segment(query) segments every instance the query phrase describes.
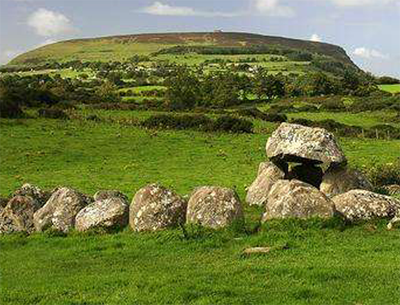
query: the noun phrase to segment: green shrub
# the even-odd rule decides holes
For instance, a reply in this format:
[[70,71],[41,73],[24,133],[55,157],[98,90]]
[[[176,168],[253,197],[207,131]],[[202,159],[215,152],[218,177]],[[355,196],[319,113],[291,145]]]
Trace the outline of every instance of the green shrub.
[[43,108],[38,110],[38,116],[43,118],[58,119],[69,119],[69,117],[63,110],[55,108]]

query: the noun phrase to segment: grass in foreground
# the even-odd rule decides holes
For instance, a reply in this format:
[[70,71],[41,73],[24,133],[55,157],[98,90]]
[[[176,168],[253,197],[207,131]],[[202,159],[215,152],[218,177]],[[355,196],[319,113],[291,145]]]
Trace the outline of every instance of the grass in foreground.
[[[72,233],[67,238],[42,234],[29,237],[9,236],[0,238],[1,290],[1,304],[258,304],[400,304],[400,276],[400,230],[386,231],[384,222],[347,226],[335,219],[327,221],[316,220],[304,221],[289,220],[269,223],[263,227],[261,232],[250,236],[233,229],[213,232],[197,228],[189,228],[189,239],[184,239],[181,230],[172,230],[159,233],[138,234],[127,231],[112,235],[80,235]],[[242,250],[251,246],[271,246],[271,252],[264,255],[242,256]]]

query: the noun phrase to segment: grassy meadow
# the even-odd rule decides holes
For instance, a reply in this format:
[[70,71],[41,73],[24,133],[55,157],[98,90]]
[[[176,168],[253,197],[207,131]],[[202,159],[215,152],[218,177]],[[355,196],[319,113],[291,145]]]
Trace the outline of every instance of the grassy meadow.
[[400,84],[395,84],[391,85],[380,85],[379,88],[384,91],[391,93],[399,93],[400,91]]

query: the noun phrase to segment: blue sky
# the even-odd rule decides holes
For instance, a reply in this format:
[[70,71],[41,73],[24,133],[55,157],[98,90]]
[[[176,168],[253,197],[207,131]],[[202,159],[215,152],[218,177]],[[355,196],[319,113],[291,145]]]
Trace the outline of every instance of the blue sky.
[[0,62],[4,63],[21,52],[49,43],[63,39],[149,32],[194,31],[211,31],[217,29],[229,31],[251,32],[269,35],[318,40],[343,46],[353,60],[364,69],[379,75],[385,74],[400,77],[400,0],[156,0],[0,0]]

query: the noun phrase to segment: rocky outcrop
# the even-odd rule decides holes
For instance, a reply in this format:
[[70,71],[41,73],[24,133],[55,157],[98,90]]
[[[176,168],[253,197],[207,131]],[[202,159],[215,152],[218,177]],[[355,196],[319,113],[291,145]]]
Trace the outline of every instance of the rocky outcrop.
[[307,127],[296,124],[282,123],[277,130],[273,132],[272,136],[268,140],[266,147],[267,156],[277,162],[284,162],[313,163],[318,164],[322,163],[327,164],[341,164],[346,162],[345,156],[336,141],[334,136],[324,129]]
[[[84,208],[77,214],[75,222],[75,228],[79,231],[86,231],[90,229],[97,229],[99,228],[107,230],[114,230],[122,228],[128,224],[129,212],[129,207],[127,201],[119,197],[108,196],[104,199],[99,199],[93,203],[90,204]],[[101,195],[96,198],[101,198]]]
[[246,198],[246,202],[250,205],[260,205],[258,206],[264,205],[266,201],[271,188],[277,180],[285,178],[285,172],[283,171],[277,166],[271,162],[264,162],[259,165],[258,175],[255,180],[252,184],[248,189]]
[[42,206],[46,203],[49,198],[51,194],[48,192],[44,191],[38,187],[27,183],[14,192],[13,197],[16,196],[28,196],[34,199]]
[[121,192],[117,190],[100,190],[94,194],[94,201],[99,201],[111,198],[117,197],[127,202],[128,201],[128,197],[124,194]]
[[5,208],[1,211],[0,216],[0,233],[4,233],[23,232],[30,233],[34,231],[34,227],[33,216],[36,211],[40,208],[39,202],[31,197],[25,196],[14,196],[8,203]]
[[136,193],[130,206],[129,217],[129,223],[132,229],[136,231],[153,231],[165,229],[171,227],[175,227],[185,222],[186,208],[187,204],[185,200],[174,192],[164,187],[157,184],[151,184],[141,189]]
[[372,191],[373,187],[366,177],[359,172],[360,171],[350,169],[346,167],[340,167],[336,168],[330,168],[324,175],[320,186],[320,190],[329,197],[333,197],[337,195],[341,194],[354,189],[368,190]]
[[225,227],[235,221],[243,221],[243,211],[241,203],[235,191],[228,188],[209,186],[205,186],[196,189],[192,194],[189,200],[188,205],[186,218],[188,223],[197,224],[207,227],[214,228],[220,228]]
[[391,197],[364,190],[352,190],[342,194],[335,196],[332,200],[336,206],[336,210],[346,218],[351,221],[359,220],[363,220],[375,218],[394,218],[400,209],[400,201]]
[[45,205],[34,214],[34,223],[37,231],[42,231],[49,228],[67,233],[75,224],[75,218],[79,211],[92,201],[90,198],[70,188],[63,187],[55,190]]
[[265,212],[262,219],[263,222],[276,218],[289,218],[293,217],[298,218],[321,217],[324,218],[334,216],[334,205],[325,195],[316,188],[304,182],[297,180],[279,180],[274,185],[269,193],[268,200],[265,206]]

